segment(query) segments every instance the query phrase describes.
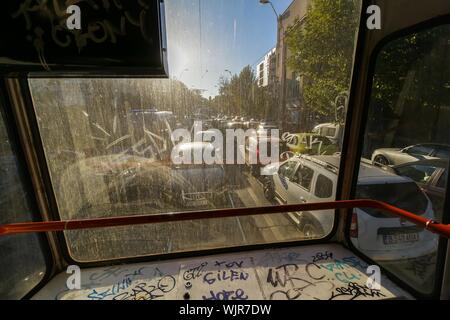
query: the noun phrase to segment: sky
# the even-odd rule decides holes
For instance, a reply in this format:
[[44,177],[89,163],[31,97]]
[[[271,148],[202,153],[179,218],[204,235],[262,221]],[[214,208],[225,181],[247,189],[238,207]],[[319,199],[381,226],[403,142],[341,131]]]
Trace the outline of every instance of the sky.
[[[206,97],[217,95],[217,85],[221,77],[230,78],[230,73],[235,74],[247,65],[256,66],[270,49],[276,46],[277,30],[277,22],[275,14],[269,4],[264,5],[259,3],[259,0],[165,0],[169,72],[171,78],[180,80],[186,84],[189,88],[205,90],[203,94]],[[271,0],[279,15],[288,7],[292,0]]]

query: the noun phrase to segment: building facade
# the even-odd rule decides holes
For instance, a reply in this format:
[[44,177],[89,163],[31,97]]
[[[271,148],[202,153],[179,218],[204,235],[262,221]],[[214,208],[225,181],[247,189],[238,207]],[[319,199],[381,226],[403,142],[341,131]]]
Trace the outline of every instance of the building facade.
[[274,83],[276,78],[276,48],[273,48],[266,54],[261,62],[257,66],[256,70],[257,82],[259,87],[265,87],[272,83]]
[[300,114],[303,108],[302,89],[302,79],[294,70],[290,69],[287,62],[291,54],[286,41],[286,36],[289,28],[297,24],[302,24],[306,17],[308,8],[313,0],[293,0],[289,7],[280,15],[278,23],[278,39],[276,49],[276,76],[282,88],[280,101],[281,105],[281,112],[283,119],[283,125],[285,130],[294,131],[308,131],[313,128],[302,128],[303,125],[300,122]]

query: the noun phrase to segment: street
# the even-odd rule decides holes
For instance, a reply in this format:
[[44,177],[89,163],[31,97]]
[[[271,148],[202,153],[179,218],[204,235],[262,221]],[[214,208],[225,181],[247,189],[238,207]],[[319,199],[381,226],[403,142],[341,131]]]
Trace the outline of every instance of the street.
[[[111,259],[118,256],[126,256],[131,257],[152,254],[157,255],[177,252],[249,245],[300,240],[302,239],[302,234],[287,213],[269,215],[238,217],[167,223],[150,225],[145,225],[87,230],[67,231],[66,235],[70,243],[71,253],[76,259],[87,260]],[[228,196],[230,200],[229,207],[255,207],[272,205],[264,197],[262,185],[256,178],[245,172],[240,174],[237,185],[230,186]]]

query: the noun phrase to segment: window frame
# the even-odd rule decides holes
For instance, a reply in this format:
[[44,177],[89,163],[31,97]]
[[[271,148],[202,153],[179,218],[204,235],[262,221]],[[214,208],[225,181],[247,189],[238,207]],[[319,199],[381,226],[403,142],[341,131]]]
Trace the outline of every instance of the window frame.
[[[27,192],[31,212],[29,213],[33,216],[33,220],[39,220],[43,221],[43,217],[39,209],[38,202],[33,185],[33,179],[28,166],[21,141],[20,135],[17,129],[17,122],[13,110],[13,104],[8,93],[8,86],[5,81],[1,81],[0,86],[0,115],[5,121],[5,127],[7,135],[10,140],[10,145],[18,164],[19,174],[19,178],[23,187]],[[42,288],[51,280],[55,266],[55,258],[50,247],[48,236],[42,233],[38,233],[36,236],[44,259],[45,267],[44,274],[39,282],[34,285],[21,299],[29,299]]]
[[[334,210],[333,228],[324,238],[298,240],[285,242],[272,242],[257,244],[245,245],[234,247],[223,247],[211,249],[185,251],[165,254],[147,255],[135,257],[122,257],[115,259],[96,261],[76,261],[70,254],[68,244],[65,236],[63,232],[54,232],[58,243],[58,252],[65,263],[72,264],[76,264],[83,268],[108,266],[112,264],[149,262],[182,258],[228,253],[237,253],[265,249],[269,246],[273,248],[285,248],[329,243],[343,244],[337,240],[343,237],[337,235],[338,231],[342,233],[342,222],[339,218],[340,209]],[[127,76],[126,69],[122,75],[117,75],[107,74],[100,76],[94,74],[84,73],[75,73],[67,74],[59,72],[39,73],[22,73],[15,75],[20,80],[20,90],[24,100],[25,110],[31,133],[36,139],[35,144],[33,147],[37,155],[36,165],[42,169],[42,180],[37,181],[43,188],[47,198],[49,209],[49,214],[53,221],[61,221],[55,195],[51,181],[48,167],[41,137],[32,101],[30,88],[28,82],[29,79],[50,78],[109,79],[126,78],[149,78],[144,76]],[[364,9],[367,7],[369,0],[361,0],[361,6],[359,14],[359,23],[358,28],[355,32],[355,36],[354,43],[355,47],[352,65],[352,75],[349,87],[353,89],[355,69],[363,48],[362,43],[366,36],[363,31],[366,27],[366,14]],[[340,193],[343,168],[339,172],[334,201],[343,200]],[[343,138],[343,146],[351,139],[346,133]],[[352,110],[348,109],[347,115],[345,123],[348,124]],[[341,168],[346,159],[341,158]]]
[[[443,15],[419,22],[405,28],[389,33],[380,40],[370,52],[367,75],[358,81],[366,81],[363,97],[364,101],[362,108],[362,115],[357,137],[358,143],[358,147],[356,151],[356,160],[351,172],[353,172],[351,189],[349,199],[355,199],[359,170],[363,152],[364,136],[366,131],[374,78],[376,70],[377,59],[387,44],[412,34],[421,32],[430,29],[449,24],[450,18],[450,14],[443,14]],[[381,266],[380,269],[396,284],[401,288],[407,291],[415,297],[421,299],[440,299],[444,277],[444,272],[448,272],[445,268],[447,256],[447,247],[450,242],[443,237],[439,237],[436,263],[434,287],[430,293],[426,294],[417,290],[399,277],[394,273]],[[366,255],[353,245],[350,234],[352,219],[352,214],[347,214],[345,218],[344,231],[344,236],[349,247],[356,255],[372,264],[378,265],[377,262]],[[346,143],[349,138],[349,129],[347,126],[351,124],[353,110],[350,110],[352,102],[350,100],[346,121],[347,127],[345,130],[343,154],[345,154],[347,147]],[[448,212],[450,209],[450,185],[447,183],[443,212]],[[342,187],[342,171],[340,169],[338,183],[338,192],[340,192]],[[442,223],[446,224],[450,224],[450,214],[444,215]],[[352,79],[351,97],[355,87],[354,79]],[[447,171],[447,179],[450,179],[450,170]]]
[[[219,254],[236,253],[267,249],[268,246],[275,248],[284,248],[315,245],[315,244],[336,243],[336,233],[338,230],[338,210],[335,210],[333,228],[325,237],[314,239],[300,239],[292,241],[282,242],[270,242],[254,244],[199,250],[194,249],[180,252],[150,254],[132,257],[119,257],[115,259],[92,261],[80,261],[75,259],[70,252],[69,246],[63,231],[55,232],[59,246],[58,250],[65,263],[70,264],[75,264],[82,268],[88,268],[109,266],[112,264],[126,264],[161,261],[166,260],[198,257]],[[71,74],[29,74],[20,78],[20,87],[23,97],[28,121],[30,126],[31,134],[36,138],[36,142],[34,146],[38,160],[37,164],[42,170],[43,187],[47,196],[49,204],[51,217],[53,221],[62,221],[54,192],[41,135],[39,129],[37,118],[32,100],[30,87],[28,83],[29,79],[69,78],[86,79],[98,79],[99,77]],[[111,79],[128,78],[118,76],[101,76],[100,79]],[[215,211],[204,211],[209,215]],[[361,11],[361,15],[365,14]],[[338,200],[337,195],[335,200]]]

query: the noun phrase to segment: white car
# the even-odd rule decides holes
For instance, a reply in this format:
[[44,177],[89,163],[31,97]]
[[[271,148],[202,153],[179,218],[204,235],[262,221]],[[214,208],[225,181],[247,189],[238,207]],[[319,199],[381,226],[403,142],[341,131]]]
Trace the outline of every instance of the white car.
[[[171,179],[174,183],[172,189],[174,194],[179,195],[180,205],[183,207],[194,208],[200,208],[204,207],[209,208],[213,205],[223,206],[225,201],[226,185],[225,187],[226,178],[223,166],[219,164],[194,163],[188,164],[172,164],[171,169]],[[206,142],[192,142],[190,143],[181,143],[175,146],[173,150],[174,155],[188,154],[191,153],[191,161],[194,162],[195,158],[195,154],[202,156],[206,153],[211,154],[218,151],[213,144]],[[178,161],[176,157],[174,159]]]
[[441,144],[419,144],[400,149],[402,148],[384,148],[375,150],[372,155],[372,163],[377,166],[386,166],[390,165],[393,166],[423,160],[446,159],[450,158],[450,146]]
[[340,140],[343,135],[343,126],[339,124],[329,123],[323,123],[325,124],[320,124],[315,127],[311,132],[325,137],[329,139],[332,143],[337,144],[339,144]]
[[[437,238],[429,232],[419,228],[413,224],[375,209],[354,209],[350,234],[352,242],[356,247],[373,259],[382,260],[392,260],[416,258],[433,253],[437,248]],[[264,174],[268,175],[264,183],[264,195],[270,200],[276,199],[283,204],[293,204],[297,203],[334,201],[338,176],[340,157],[336,156],[298,156],[281,163],[268,165],[264,169]],[[431,202],[425,193],[412,180],[382,170],[367,163],[361,163],[356,195],[356,199],[370,199],[383,201],[433,220],[434,214]],[[321,238],[332,230],[334,219],[334,210],[324,210],[322,211],[290,213],[291,218],[296,222],[306,237]]]

